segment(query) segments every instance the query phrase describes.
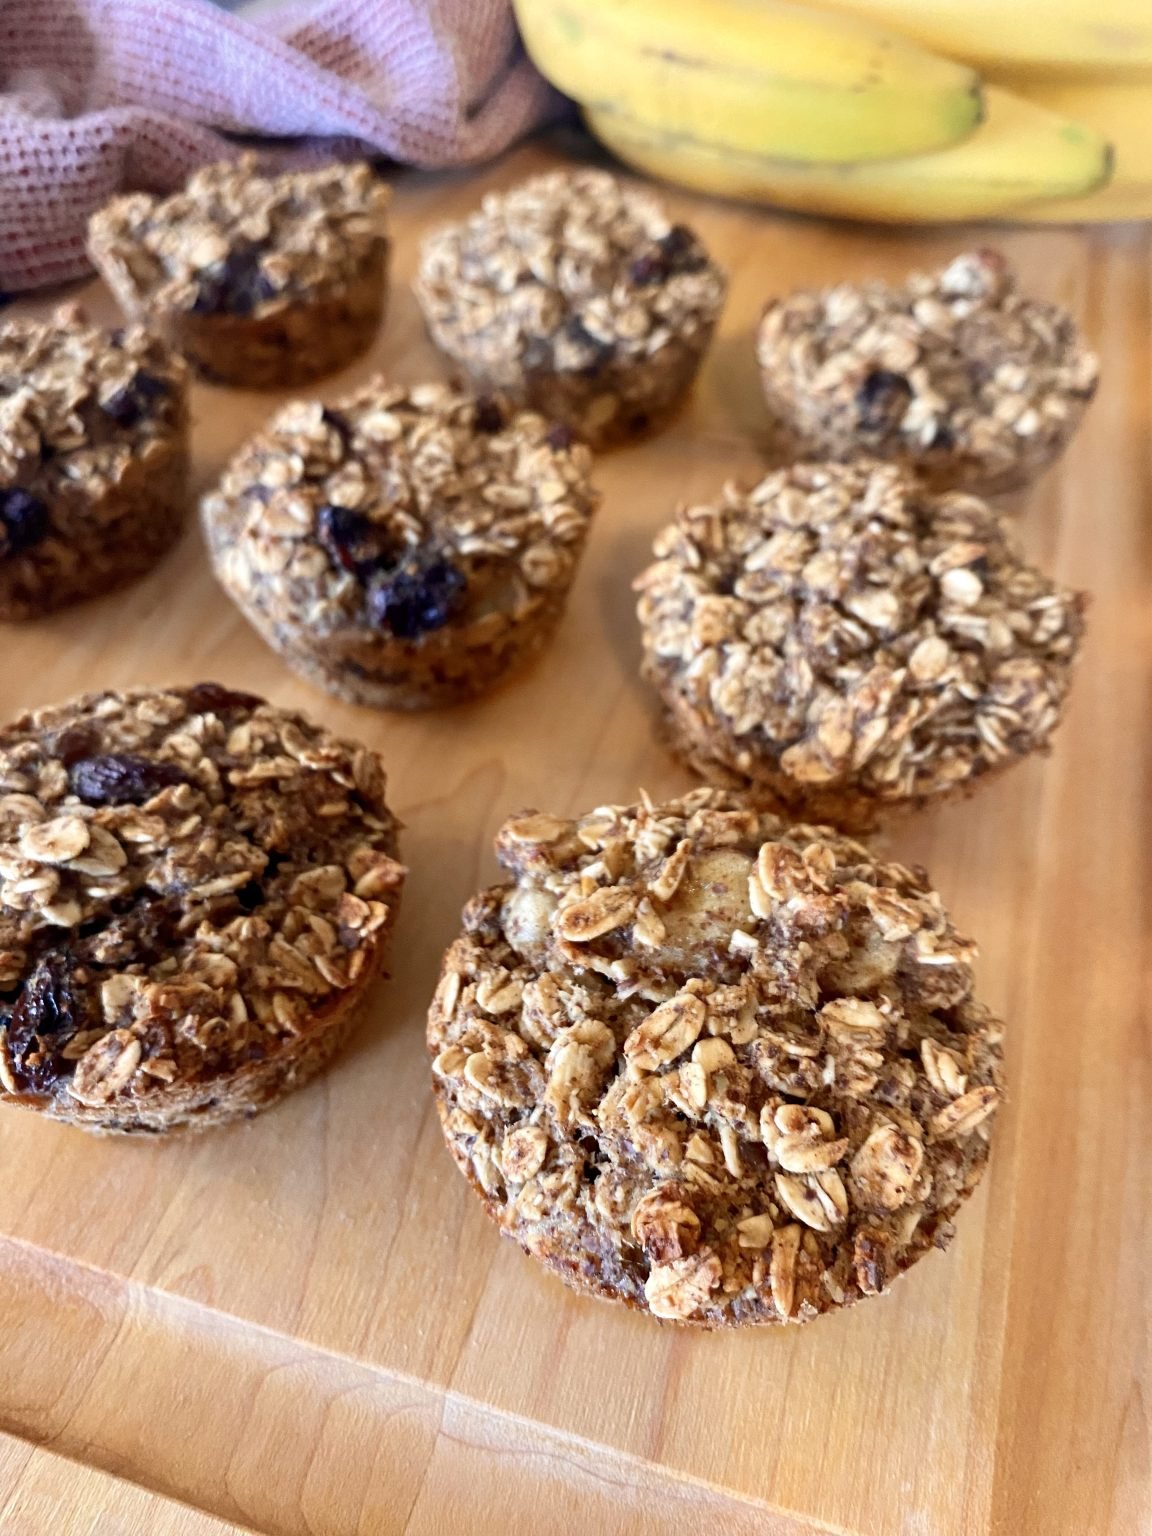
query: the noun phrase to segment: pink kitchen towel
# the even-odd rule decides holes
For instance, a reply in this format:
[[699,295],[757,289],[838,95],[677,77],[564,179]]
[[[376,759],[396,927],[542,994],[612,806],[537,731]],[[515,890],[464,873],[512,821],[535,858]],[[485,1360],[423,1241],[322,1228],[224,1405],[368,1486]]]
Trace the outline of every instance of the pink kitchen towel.
[[84,238],[87,215],[121,189],[171,190],[197,165],[237,152],[225,133],[306,140],[301,152],[311,157],[370,153],[428,168],[489,158],[556,110],[557,100],[520,50],[509,0],[294,0],[248,18],[228,14],[204,0],[0,0],[0,290],[12,292],[73,278],[87,271]]

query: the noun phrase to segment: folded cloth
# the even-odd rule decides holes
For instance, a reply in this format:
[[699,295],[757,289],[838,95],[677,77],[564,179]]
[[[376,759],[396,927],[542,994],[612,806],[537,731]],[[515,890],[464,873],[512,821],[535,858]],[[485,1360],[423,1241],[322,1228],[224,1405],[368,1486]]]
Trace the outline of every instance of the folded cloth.
[[12,292],[77,277],[88,269],[83,242],[88,215],[120,190],[170,191],[196,166],[238,152],[224,134],[303,138],[307,157],[373,153],[428,168],[490,158],[554,111],[558,101],[520,49],[509,0],[294,0],[249,18],[228,14],[204,0],[0,0],[0,290]]

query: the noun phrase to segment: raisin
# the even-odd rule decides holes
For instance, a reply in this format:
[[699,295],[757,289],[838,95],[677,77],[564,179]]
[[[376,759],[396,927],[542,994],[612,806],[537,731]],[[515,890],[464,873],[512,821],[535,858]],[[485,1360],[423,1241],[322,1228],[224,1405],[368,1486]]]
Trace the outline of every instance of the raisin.
[[235,245],[217,271],[202,273],[198,279],[199,291],[192,307],[195,314],[225,314],[248,316],[264,300],[274,297],[277,290],[260,268],[260,248],[250,243],[242,242]]
[[45,502],[21,487],[0,488],[0,523],[5,535],[7,554],[17,554],[33,547],[44,539],[50,528],[49,510]]
[[235,894],[238,903],[244,912],[251,913],[263,904],[266,898],[263,884],[259,880],[253,879],[237,890]]
[[338,566],[354,574],[358,564],[354,551],[366,528],[367,521],[362,514],[338,504],[324,504],[319,510],[317,516],[317,530],[320,541]]
[[46,1093],[72,1068],[57,1054],[82,1026],[83,1004],[76,991],[70,960],[66,952],[58,951],[43,955],[28,978],[11,1014],[8,1035],[8,1046],[17,1086],[27,1091]]
[[69,942],[73,959],[86,965],[118,968],[133,964],[150,965],[170,954],[178,935],[178,923],[182,915],[178,898],[159,897],[147,887],[141,887],[132,895],[113,899],[108,906],[78,928],[70,931]]
[[486,434],[494,434],[500,432],[505,424],[505,417],[500,405],[494,398],[485,396],[478,399],[475,404],[473,424],[476,431]]
[[52,738],[50,748],[52,755],[69,768],[80,759],[98,755],[100,740],[99,732],[91,725],[72,725],[64,728]]
[[345,452],[350,448],[353,434],[351,426],[346,417],[334,409],[323,407],[321,413],[321,418],[323,422],[335,431]]
[[392,569],[397,563],[399,553],[385,529],[363,514],[337,504],[327,504],[320,508],[317,517],[317,535],[335,564],[354,575],[362,582],[367,582],[374,576]]
[[467,585],[465,575],[445,559],[434,559],[422,565],[404,567],[388,576],[378,578],[368,589],[368,611],[372,622],[401,639],[413,639],[448,624],[460,607]]
[[633,260],[629,268],[629,277],[636,286],[647,286],[662,281],[668,273],[665,264],[658,254],[648,253]]
[[671,276],[700,271],[708,266],[708,258],[701,243],[687,225],[677,224],[655,242],[652,250],[642,254],[631,263],[628,274],[636,286],[645,286],[665,281]]
[[553,423],[549,428],[546,434],[546,441],[551,448],[557,451],[568,449],[574,441],[574,436],[570,427],[563,423]]
[[591,358],[578,371],[583,377],[596,377],[611,360],[614,354],[613,347],[592,335],[586,328],[578,316],[572,316],[565,325],[565,336],[570,342],[591,352]]
[[882,433],[898,426],[912,397],[912,388],[905,375],[877,368],[866,375],[857,391],[855,399],[858,428],[863,431]]
[[235,893],[237,902],[245,912],[251,913],[264,904],[267,899],[266,887],[268,881],[274,878],[286,859],[283,854],[273,851],[268,853],[265,867],[260,875],[251,879]]
[[955,434],[947,423],[941,421],[936,423],[929,447],[935,449],[946,452],[951,450],[955,445]]
[[689,228],[682,224],[676,224],[657,243],[672,272],[677,273],[699,271],[707,266],[708,258],[699,240]]
[[229,689],[214,682],[203,682],[180,690],[190,710],[195,713],[210,713],[220,714],[243,711],[252,712],[267,702],[260,697],[249,693]]
[[133,754],[103,754],[79,759],[69,768],[69,782],[73,793],[86,803],[92,805],[142,804],[169,786],[188,782],[185,773],[173,764],[158,762]]
[[171,388],[166,381],[142,369],[138,369],[130,381],[112,394],[101,406],[103,412],[119,425],[131,427],[149,415],[154,404],[168,396]]

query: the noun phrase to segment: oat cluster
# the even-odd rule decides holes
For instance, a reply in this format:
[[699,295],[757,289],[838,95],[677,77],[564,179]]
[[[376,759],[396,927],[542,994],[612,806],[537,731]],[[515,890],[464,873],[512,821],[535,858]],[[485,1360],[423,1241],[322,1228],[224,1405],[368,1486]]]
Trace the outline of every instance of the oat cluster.
[[724,791],[704,789],[668,804],[601,808],[575,821],[532,813],[506,823],[496,845],[508,881],[476,896],[465,911],[464,932],[448,951],[428,1024],[435,1088],[448,1145],[501,1228],[574,1286],[680,1321],[712,1326],[806,1320],[876,1292],[952,1233],[952,1216],[982,1175],[998,1096],[1001,1026],[972,996],[972,945],[959,937],[923,874],[888,862],[827,829],[787,823]]
[[1097,359],[1081,342],[1072,316],[1055,305],[1022,297],[1002,255],[989,250],[960,255],[937,273],[913,275],[900,287],[882,283],[844,284],[819,292],[800,292],[767,305],[756,343],[769,407],[805,457],[868,455],[909,461],[934,484],[989,491],[1023,483],[1054,457],[1073,432],[1097,386]]
[[[49,510],[60,494],[99,498],[119,484],[131,460],[156,454],[184,424],[185,366],[141,326],[112,332],[90,325],[80,308],[70,304],[43,321],[16,319],[0,325],[0,497],[15,490],[42,500]],[[0,503],[0,558],[24,546],[10,538]]]
[[1004,519],[972,495],[927,493],[895,466],[863,462],[852,465],[798,465],[769,475],[750,491],[729,484],[717,504],[685,507],[655,542],[656,561],[638,579],[646,677],[659,689],[677,742],[702,768],[728,771],[800,808],[841,796],[846,807],[880,807],[941,795],[1047,745],[1064,707],[1083,627],[1084,597],[1048,579],[1021,558]]
[[477,213],[428,237],[422,249],[416,290],[435,340],[450,353],[465,353],[484,370],[495,385],[511,389],[521,385],[525,371],[594,372],[611,359],[621,362],[655,359],[674,341],[706,340],[722,304],[726,285],[722,274],[691,230],[671,223],[660,199],[600,171],[582,170],[538,175],[506,192],[486,195]]
[[259,175],[252,155],[198,169],[182,190],[162,199],[141,192],[114,199],[90,221],[89,240],[100,267],[117,288],[158,309],[263,314],[283,306],[289,299],[312,296],[316,288],[355,277],[374,248],[386,240],[390,191],[366,163],[328,165],[318,169],[271,175]]
[[222,580],[238,601],[276,622],[302,625],[321,635],[350,628],[410,640],[422,633],[420,615],[395,596],[410,593],[432,572],[446,600],[428,628],[450,623],[465,644],[481,645],[511,622],[521,623],[570,582],[598,499],[587,478],[591,455],[566,432],[532,413],[507,411],[496,399],[477,399],[437,383],[404,388],[376,380],[353,397],[327,409],[318,403],[292,403],[240,451],[203,507]]
[[395,823],[384,801],[384,774],[375,755],[256,698],[206,683],[195,687],[96,694],[26,716],[0,733],[0,1088],[68,1118],[94,1111],[111,1123],[163,1118],[155,1106],[178,1100],[191,1109],[210,1109],[236,1078],[293,1051],[374,974],[405,872],[394,859]]

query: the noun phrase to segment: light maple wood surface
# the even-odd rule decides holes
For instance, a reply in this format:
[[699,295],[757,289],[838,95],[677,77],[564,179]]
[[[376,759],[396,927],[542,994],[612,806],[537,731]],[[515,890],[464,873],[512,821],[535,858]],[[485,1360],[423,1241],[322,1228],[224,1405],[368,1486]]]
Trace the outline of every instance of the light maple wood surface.
[[[417,718],[347,708],[294,680],[215,588],[196,531],[137,588],[40,623],[0,629],[0,716],[92,687],[217,678],[305,709],[384,754],[411,872],[387,983],[353,1043],[326,1078],[253,1123],[168,1145],[99,1141],[12,1110],[0,1112],[0,1430],[0,1528],[6,1534],[53,1496],[64,1515],[44,1531],[102,1531],[87,1518],[148,1492],[109,1529],[209,1536],[233,1523],[272,1536],[723,1533],[793,1536],[829,1530],[860,1536],[1135,1536],[1152,1531],[1149,1407],[1149,1043],[1146,1019],[1152,651],[1149,238],[1141,229],[900,232],[791,220],[670,193],[732,275],[721,331],[690,408],[663,437],[600,461],[604,504],[559,640],[530,674],[477,705]],[[1021,767],[972,802],[919,818],[892,835],[893,850],[927,865],[961,925],[982,943],[981,993],[1008,1018],[1008,1098],[990,1171],[947,1256],[932,1255],[885,1298],[808,1327],[719,1337],[678,1330],[573,1296],[495,1234],[444,1151],[429,1092],[421,1028],[438,961],[467,895],[494,872],[490,837],[506,813],[531,806],[568,812],[689,784],[656,745],[628,585],[673,504],[758,472],[763,429],[750,332],[765,296],[801,284],[901,273],[992,238],[1010,254],[1030,289],[1072,306],[1103,355],[1103,389],[1067,459],[1017,506],[1027,547],[1059,576],[1094,592],[1090,635],[1069,716],[1050,759]],[[397,192],[394,300],[375,358],[322,390],[329,399],[380,364],[405,380],[441,375],[407,286],[420,232],[557,156],[537,145],[480,172],[404,179]],[[202,387],[194,392],[196,484],[201,488],[276,402]],[[113,313],[94,287],[91,310]]]

